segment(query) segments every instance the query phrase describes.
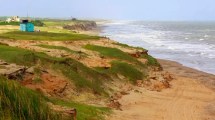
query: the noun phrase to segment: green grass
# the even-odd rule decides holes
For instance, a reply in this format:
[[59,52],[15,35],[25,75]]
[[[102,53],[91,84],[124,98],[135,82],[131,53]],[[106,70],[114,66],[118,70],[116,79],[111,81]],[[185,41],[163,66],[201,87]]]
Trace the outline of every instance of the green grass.
[[137,47],[129,46],[129,45],[117,42],[118,43],[114,43],[112,44],[116,45],[126,48],[132,48],[141,50],[145,50],[145,49],[141,47]]
[[[92,91],[96,94],[101,95],[108,95],[102,87],[103,85],[103,81],[108,80],[108,76],[104,74],[102,74],[90,68],[75,60],[71,59],[62,59],[49,56],[43,53],[35,52],[32,51],[19,48],[2,45],[0,45],[0,59],[4,60],[7,62],[11,63],[15,63],[21,65],[35,66],[36,64],[40,63],[40,66],[44,68],[56,70],[58,72],[60,72],[68,78],[75,84],[78,90]],[[97,119],[98,118],[100,113],[102,113],[102,110],[98,109],[95,107],[91,107],[86,105],[80,104],[76,104],[72,102],[68,102],[69,106],[74,108],[78,108],[79,112],[79,116],[80,120],[91,119]],[[29,94],[28,98],[27,98],[28,92],[27,95],[22,97],[22,95],[20,94],[16,95],[18,100],[19,97],[22,101],[24,101],[23,99],[29,99],[29,103],[31,100],[34,102],[34,98],[33,100]],[[39,106],[42,107],[44,106],[36,104],[38,103],[35,100],[35,105],[38,105],[37,107],[32,107],[31,105],[31,108],[39,109],[38,107]],[[14,88],[13,90],[9,90],[11,94],[16,92],[13,91],[19,91]],[[36,69],[34,72],[40,75],[40,71]],[[40,99],[43,99],[38,96],[36,96]],[[35,94],[33,93],[28,93],[33,95]],[[67,104],[65,103],[60,103],[63,104]],[[0,79],[0,83],[1,85],[1,81]],[[0,86],[1,88],[5,88]],[[38,117],[32,116],[36,118]],[[4,91],[2,94],[5,93]],[[44,110],[46,110],[45,107]],[[46,114],[46,112],[43,113]],[[34,114],[37,115],[37,113]],[[11,113],[14,114],[16,113]],[[35,119],[30,119],[33,120]]]
[[44,81],[41,79],[42,71],[39,69],[41,68],[35,67],[34,70],[34,77],[32,81],[34,82],[32,83],[42,83]]
[[59,58],[51,57],[47,55],[44,53],[39,52],[35,52],[28,50],[20,48],[13,47],[2,45],[0,45],[0,59],[2,59],[6,61],[7,62],[11,63],[15,63],[19,65],[32,66],[33,66],[39,61],[46,61],[51,63],[52,62],[60,61],[64,60],[63,58]]
[[143,80],[145,77],[146,76],[144,72],[141,71],[134,66],[125,62],[117,61],[112,61],[112,64],[111,62],[112,67],[110,69],[98,68],[94,68],[98,71],[102,73],[104,73],[112,75],[120,74],[122,75],[131,82],[134,83],[136,83],[137,80]]
[[88,22],[92,22],[91,21],[83,20],[43,20],[43,21],[45,25],[46,26],[50,27],[57,26],[63,26],[67,25],[78,24],[83,23],[83,24]]
[[99,107],[88,105],[83,104],[74,102],[61,100],[57,99],[52,99],[54,98],[48,100],[51,100],[49,101],[57,105],[59,105],[71,108],[76,108],[78,113],[77,115],[77,119],[80,120],[104,120],[104,115],[107,115],[111,113],[111,109],[109,108],[103,107]]
[[89,68],[81,63],[77,61],[72,59],[69,59],[63,62],[60,62],[56,63],[53,65],[53,69],[59,70],[58,71],[63,73],[66,77],[73,81],[78,89],[79,90],[84,90],[88,89],[93,91],[96,94],[103,95],[107,95],[105,91],[102,87],[104,81],[108,79],[109,77],[104,74],[102,74],[98,72],[93,69]]
[[68,24],[72,22],[73,21],[65,20],[43,20],[43,21],[45,25],[46,26],[50,27],[51,26],[63,26]]
[[157,61],[158,60],[149,55],[143,55],[140,57],[147,59],[147,65],[152,66],[160,66],[160,63]]
[[91,36],[82,34],[68,33],[59,33],[43,32],[27,32],[15,31],[11,31],[13,32],[9,32],[0,34],[0,38],[5,39],[22,40],[33,40],[50,41],[67,41],[84,40],[97,40],[101,37],[95,36]]
[[9,23],[4,21],[2,22],[0,22],[0,25],[13,25],[17,26],[20,25],[20,22],[9,22]]
[[19,85],[20,84],[14,81],[10,81],[3,77],[0,77],[0,119],[17,120],[59,120],[61,119],[60,116],[50,109],[45,100],[42,96],[29,89],[23,87]]
[[[9,22],[9,23],[4,21],[2,22],[0,22],[0,25],[12,25],[19,26],[20,24],[20,22]],[[43,22],[39,20],[34,20],[36,21],[30,21],[36,26],[44,26],[44,23]]]
[[84,48],[90,50],[99,52],[101,55],[102,56],[111,58],[115,58],[121,60],[125,60],[125,61],[133,63],[139,66],[140,66],[144,67],[145,65],[136,59],[124,52],[116,48],[105,47],[101,46],[93,45],[87,44],[89,45],[84,46]]
[[77,61],[69,58],[65,59],[66,58],[57,58],[46,55],[48,54],[38,52],[34,52],[29,50],[13,47],[8,46],[0,45],[0,59],[2,59],[10,63],[15,63],[19,65],[32,66],[33,66],[38,63],[41,63],[44,67],[48,67],[62,73],[71,80],[73,81],[78,89],[89,89],[98,94],[106,94],[104,90],[103,88],[102,90],[102,81],[103,81],[109,78],[108,77],[102,74],[101,74]]

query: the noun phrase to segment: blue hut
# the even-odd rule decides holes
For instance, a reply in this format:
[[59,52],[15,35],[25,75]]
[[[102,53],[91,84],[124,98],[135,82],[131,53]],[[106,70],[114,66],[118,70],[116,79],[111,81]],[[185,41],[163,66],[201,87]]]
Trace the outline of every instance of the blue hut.
[[22,20],[22,21],[20,25],[20,30],[26,32],[34,32],[34,24],[30,22],[27,20]]

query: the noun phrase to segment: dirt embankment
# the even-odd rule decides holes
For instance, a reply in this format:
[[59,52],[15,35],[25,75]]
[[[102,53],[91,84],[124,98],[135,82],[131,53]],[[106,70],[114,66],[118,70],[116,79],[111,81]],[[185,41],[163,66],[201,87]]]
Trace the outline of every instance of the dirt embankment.
[[[143,88],[136,88],[127,95],[123,96],[119,101],[122,105],[121,107],[122,111],[115,111],[115,114],[108,118],[108,120],[214,120],[215,118],[214,113],[215,109],[214,105],[215,95],[214,91],[208,87],[209,85],[208,83],[202,84],[202,81],[209,81],[209,83],[215,82],[214,81],[215,76],[189,68],[183,66],[175,62],[160,60],[160,62],[163,66],[164,70],[170,71],[171,73],[175,75],[174,79],[171,83],[171,88],[162,90],[162,92],[149,91]],[[213,87],[212,83],[210,87]]]
[[84,31],[88,31],[93,30],[97,28],[97,26],[96,22],[92,21],[86,21],[88,22],[83,22],[70,25],[66,25],[62,27],[65,29],[71,30]]
[[[159,60],[163,67],[164,71],[152,68],[148,75],[147,81],[137,80],[136,87],[130,84],[117,81],[113,81],[107,85],[111,86],[113,90],[118,91],[112,97],[108,105],[113,108],[117,108],[113,115],[107,118],[107,120],[214,120],[215,116],[213,116],[215,109],[213,101],[215,100],[215,94],[212,89],[214,84],[215,76],[191,69],[183,66],[177,63],[163,60]],[[144,63],[147,61],[141,59],[136,56],[136,50],[132,49],[128,49],[124,47],[116,46],[113,41],[104,39],[97,41],[87,41],[62,42],[30,41],[15,41],[2,40],[2,43],[5,43],[9,45],[32,50],[40,52],[44,52],[51,56],[60,57],[66,56],[75,59],[89,67],[108,67],[111,59],[104,59],[96,52],[90,51],[83,48],[86,44],[98,45],[108,47],[116,47],[126,53],[132,53],[132,56]],[[75,87],[68,80],[60,75],[57,75],[49,70],[43,71],[39,74],[41,79],[35,79],[36,77],[32,71],[29,76],[28,74],[22,84],[32,89],[41,91],[48,96],[55,96],[59,97],[72,98],[78,93],[73,89]],[[38,47],[39,44],[57,45],[65,47],[75,51],[80,51],[90,56],[90,58],[82,57],[77,57],[76,53],[70,54],[65,51],[53,49],[49,49]],[[89,100],[89,96],[96,99],[96,96],[82,94],[86,96],[77,95],[79,100],[84,101]],[[93,104],[96,103],[100,100],[95,101],[89,101]],[[117,76],[120,78],[124,76]]]

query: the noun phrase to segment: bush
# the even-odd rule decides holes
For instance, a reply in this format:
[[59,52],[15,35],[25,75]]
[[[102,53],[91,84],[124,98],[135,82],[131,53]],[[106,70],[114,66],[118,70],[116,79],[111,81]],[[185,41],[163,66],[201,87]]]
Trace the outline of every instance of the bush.
[[42,22],[43,21],[37,20],[31,22],[36,26],[42,26],[46,25]]

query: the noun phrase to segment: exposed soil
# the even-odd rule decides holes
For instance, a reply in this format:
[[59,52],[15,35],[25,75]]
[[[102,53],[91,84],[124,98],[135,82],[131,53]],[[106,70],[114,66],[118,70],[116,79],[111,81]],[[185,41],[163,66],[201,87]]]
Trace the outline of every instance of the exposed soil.
[[[123,96],[119,101],[122,111],[116,110],[114,115],[106,119],[111,120],[215,120],[214,112],[215,108],[213,103],[215,99],[215,94],[213,90],[202,84],[202,80],[209,80],[213,81],[213,75],[207,75],[209,74],[185,67],[177,63],[168,61],[161,61],[162,65],[163,65],[165,70],[170,71],[171,73],[176,75],[171,83],[171,88],[162,90],[162,92],[150,91],[143,88],[134,88],[137,89],[132,91],[127,95]],[[196,76],[199,76],[197,80]]]
[[[48,96],[53,96],[62,97],[66,99],[70,95],[72,94],[73,90],[72,91],[73,86],[71,86],[71,85],[67,80],[62,78],[63,77],[56,76],[49,73],[43,73],[38,77],[40,77],[40,81],[35,81],[35,75],[30,75],[32,74],[25,75],[25,77],[21,84],[31,89],[39,91],[43,93]],[[71,92],[69,95],[68,92]]]

